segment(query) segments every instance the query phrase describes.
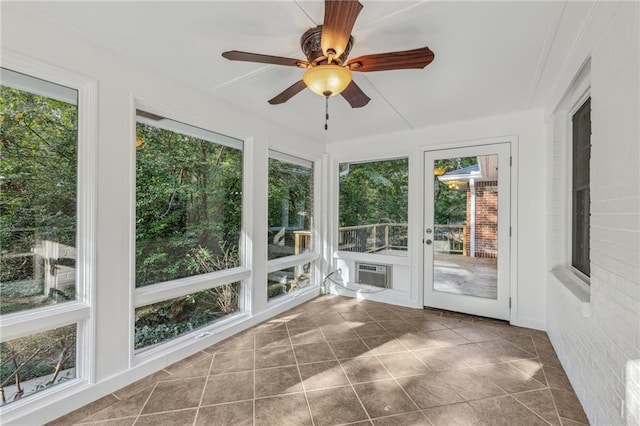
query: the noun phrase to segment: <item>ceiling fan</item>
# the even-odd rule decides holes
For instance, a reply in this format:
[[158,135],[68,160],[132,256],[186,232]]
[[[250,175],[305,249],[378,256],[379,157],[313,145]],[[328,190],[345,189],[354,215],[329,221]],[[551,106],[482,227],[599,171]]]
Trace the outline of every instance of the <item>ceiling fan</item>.
[[300,44],[307,61],[302,60],[233,50],[222,53],[222,56],[230,60],[262,63],[287,66],[295,66],[306,70],[301,80],[295,83],[268,101],[271,105],[284,103],[307,87],[315,93],[326,98],[340,94],[354,109],[364,106],[371,100],[352,79],[351,72],[369,72],[415,68],[420,69],[425,67],[433,61],[434,53],[427,47],[409,50],[367,55],[346,61],[353,45],[353,38],[351,32],[358,15],[363,7],[358,0],[325,0],[324,15],[324,24],[308,30],[302,35]]

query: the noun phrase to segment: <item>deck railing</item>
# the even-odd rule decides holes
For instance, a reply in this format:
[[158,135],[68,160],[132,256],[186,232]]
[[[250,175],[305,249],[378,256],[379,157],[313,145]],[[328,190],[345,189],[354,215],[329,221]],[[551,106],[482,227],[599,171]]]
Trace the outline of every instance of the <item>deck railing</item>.
[[[408,244],[408,225],[404,223],[380,223],[368,225],[341,227],[338,231],[338,250],[345,251],[368,253],[375,253],[389,250],[406,251]],[[434,228],[434,234],[433,238],[437,252],[445,252],[455,254],[464,254],[466,245],[466,225],[444,225],[436,224]],[[295,241],[295,255],[311,250],[311,231],[294,231]]]

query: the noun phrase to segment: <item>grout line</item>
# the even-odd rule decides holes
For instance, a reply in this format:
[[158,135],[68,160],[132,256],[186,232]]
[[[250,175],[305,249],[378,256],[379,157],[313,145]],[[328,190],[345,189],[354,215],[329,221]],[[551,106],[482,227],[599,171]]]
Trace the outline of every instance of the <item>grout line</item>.
[[156,382],[153,386],[153,388],[149,394],[145,401],[142,405],[138,414],[135,418],[134,425],[135,425],[142,414],[142,411],[143,413],[145,407],[149,401],[155,390],[158,385],[158,381],[156,381]]
[[213,365],[215,357],[216,359],[216,354],[215,351],[212,355],[207,375],[204,383],[199,402],[197,407],[195,418],[194,416],[193,426],[195,426],[197,420],[204,396],[208,381],[211,376],[211,372]]
[[300,370],[299,364],[297,358],[297,356],[293,347],[293,343],[290,335],[288,326],[286,326],[287,332],[291,345],[291,349],[293,353],[295,363],[298,373],[302,389],[302,392],[305,398],[307,405],[308,412],[313,426],[315,426],[315,422],[313,418],[313,413],[312,413],[308,397],[303,383],[302,376]]

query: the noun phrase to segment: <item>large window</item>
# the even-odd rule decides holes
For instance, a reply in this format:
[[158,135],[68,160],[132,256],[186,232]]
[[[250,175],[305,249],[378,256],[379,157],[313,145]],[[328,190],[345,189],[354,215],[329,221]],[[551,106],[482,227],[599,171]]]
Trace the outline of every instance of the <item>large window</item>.
[[589,242],[590,234],[590,159],[591,145],[590,140],[591,134],[590,99],[587,99],[572,117],[572,124],[573,128],[572,137],[572,252],[572,266],[585,276],[590,277],[590,246]]
[[[135,349],[147,347],[209,324],[240,309],[238,301],[241,285],[233,282],[238,278],[230,275],[227,281],[211,281],[211,288],[202,289],[204,283],[215,273],[239,267],[241,263],[241,243],[243,174],[242,169],[242,141],[139,110],[137,114],[136,141],[136,288],[163,286],[168,290],[154,293],[160,299],[146,305],[136,303],[135,320]],[[177,298],[173,289],[186,278],[191,279],[181,295]]]
[[313,251],[312,240],[313,200],[313,163],[309,161],[274,151],[270,151],[269,159],[268,206],[268,260],[280,259],[280,262],[270,262],[270,265],[279,265],[284,267],[275,270],[271,266],[268,278],[268,299],[285,294],[294,289],[306,286],[310,283],[312,264],[307,262],[293,266],[284,258],[298,259],[302,255]]
[[8,404],[60,383],[81,376],[77,371],[77,349],[79,329],[83,329],[89,316],[88,283],[80,278],[91,259],[89,251],[78,245],[86,218],[81,221],[78,212],[78,205],[84,203],[78,179],[80,153],[78,139],[79,114],[78,105],[79,91],[3,68],[0,72],[0,148],[0,316],[2,320],[0,351],[0,405]]
[[407,254],[408,240],[408,158],[356,163],[340,163],[339,168],[339,215],[338,246],[339,250],[356,252],[401,255]]

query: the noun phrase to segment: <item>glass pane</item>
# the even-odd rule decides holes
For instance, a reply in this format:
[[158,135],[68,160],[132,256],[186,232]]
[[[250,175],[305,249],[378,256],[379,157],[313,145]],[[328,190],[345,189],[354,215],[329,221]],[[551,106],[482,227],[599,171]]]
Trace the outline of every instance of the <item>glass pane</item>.
[[0,393],[2,397],[2,405],[7,404],[76,377],[76,324],[73,324],[32,335],[0,343]]
[[399,159],[360,163],[341,163],[339,167],[339,223],[338,238],[339,250],[346,251],[398,255],[406,255],[408,244],[408,159]]
[[275,159],[269,157],[268,222],[268,259],[272,259],[304,253],[312,250],[311,233],[313,198],[313,172],[312,168]]
[[[5,314],[76,299],[76,196],[77,174],[77,104],[54,99],[25,90],[20,90],[6,86],[4,79],[0,91],[0,212],[0,313]],[[20,79],[21,87],[51,88],[57,85],[22,75]],[[76,91],[61,87],[61,91],[78,97]]]
[[268,274],[268,299],[289,293],[291,291],[308,286],[311,282],[311,276],[312,262],[301,264],[301,265],[273,272]]
[[434,161],[434,226],[433,233],[434,255],[434,291],[445,292],[497,300],[498,213],[498,155],[483,156],[443,159]]
[[239,311],[239,295],[242,283],[236,282],[169,300],[138,308],[135,311],[135,349],[139,349],[160,343],[210,324],[228,315]]
[[[136,183],[136,288],[152,284],[240,266],[240,238],[242,211],[242,150],[211,141],[221,137],[215,133],[195,128],[189,133],[198,137],[138,122],[137,126]],[[183,129],[189,126],[159,117],[158,123],[175,123],[177,128]]]

